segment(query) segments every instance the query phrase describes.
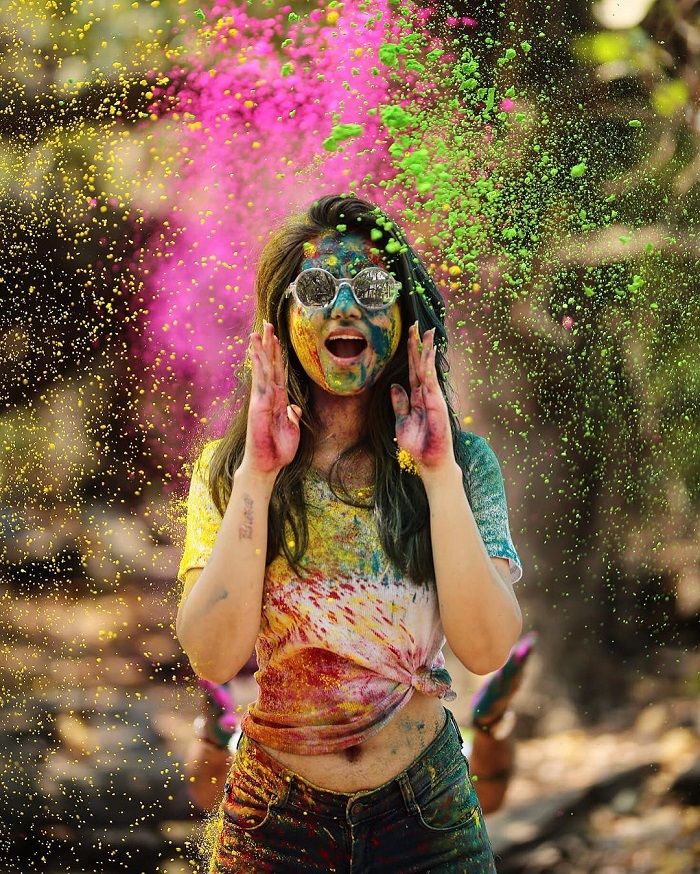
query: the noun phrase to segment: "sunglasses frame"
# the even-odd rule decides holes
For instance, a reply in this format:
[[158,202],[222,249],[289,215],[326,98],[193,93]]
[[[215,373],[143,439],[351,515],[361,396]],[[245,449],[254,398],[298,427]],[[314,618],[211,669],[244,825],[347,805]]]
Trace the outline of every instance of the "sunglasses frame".
[[[313,267],[302,270],[297,278],[291,282],[285,291],[284,298],[293,293],[295,299],[300,306],[308,310],[321,310],[332,309],[337,300],[340,289],[344,284],[349,286],[354,299],[358,306],[369,312],[378,312],[392,306],[396,301],[402,288],[402,283],[395,279],[389,272],[380,267],[372,266],[359,271],[354,277],[348,278],[344,277],[339,279],[325,269]],[[392,279],[392,290],[394,295],[391,301],[377,306],[369,306],[361,302],[355,294],[354,284],[356,280],[369,270],[380,270]],[[314,305],[309,305],[300,300],[296,290],[297,282],[300,276],[313,270],[322,272],[331,278],[335,285],[335,294],[328,304]]]

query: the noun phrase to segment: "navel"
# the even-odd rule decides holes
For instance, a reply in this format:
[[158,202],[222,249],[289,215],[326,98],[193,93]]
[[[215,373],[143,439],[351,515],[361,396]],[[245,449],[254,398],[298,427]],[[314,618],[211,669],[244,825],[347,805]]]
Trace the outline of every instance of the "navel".
[[351,762],[355,762],[361,757],[362,753],[361,745],[357,745],[346,748],[344,751],[345,757]]

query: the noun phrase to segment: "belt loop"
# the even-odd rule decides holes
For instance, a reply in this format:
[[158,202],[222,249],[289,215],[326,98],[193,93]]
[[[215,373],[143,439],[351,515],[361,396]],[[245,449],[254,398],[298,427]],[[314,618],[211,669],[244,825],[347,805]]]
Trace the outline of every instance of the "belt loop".
[[409,814],[415,814],[421,812],[416,802],[410,780],[406,771],[405,771],[398,775],[396,779],[399,785],[407,810]]
[[455,717],[450,709],[445,707],[448,715],[448,718],[451,722],[453,727],[461,746],[463,744],[463,740],[460,729]]

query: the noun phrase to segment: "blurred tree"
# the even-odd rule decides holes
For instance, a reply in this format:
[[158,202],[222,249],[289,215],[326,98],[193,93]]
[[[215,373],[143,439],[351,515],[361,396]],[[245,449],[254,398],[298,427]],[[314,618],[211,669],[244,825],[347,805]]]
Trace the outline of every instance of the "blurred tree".
[[160,173],[147,141],[135,139],[129,134],[139,120],[146,118],[155,71],[169,65],[168,54],[177,52],[181,38],[178,27],[181,3],[176,0],[161,3],[23,2],[4,0],[0,3],[2,59],[0,66],[0,205],[2,242],[0,260],[2,314],[0,318],[0,385],[6,402],[0,429],[5,436],[3,463],[14,468],[20,457],[38,472],[45,463],[43,447],[52,435],[24,414],[24,410],[43,406],[52,386],[93,371],[110,398],[107,415],[84,435],[89,444],[97,440],[97,470],[85,460],[85,478],[95,475],[103,493],[115,501],[140,489],[134,456],[146,448],[130,397],[137,387],[127,335],[129,313],[136,304],[137,285],[125,269],[149,231],[148,223],[134,224],[134,193],[141,179],[117,173],[119,150],[132,149],[130,167]]

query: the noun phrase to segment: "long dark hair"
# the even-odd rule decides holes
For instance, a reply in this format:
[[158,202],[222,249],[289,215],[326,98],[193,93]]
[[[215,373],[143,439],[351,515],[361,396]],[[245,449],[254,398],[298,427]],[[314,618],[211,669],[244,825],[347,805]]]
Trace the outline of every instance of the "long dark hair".
[[[400,383],[409,393],[407,345],[407,329],[417,318],[421,336],[426,330],[435,327],[437,377],[448,404],[456,461],[466,473],[466,452],[459,425],[448,395],[444,302],[437,286],[395,222],[383,211],[357,196],[329,195],[315,200],[306,212],[289,218],[272,236],[261,253],[256,276],[257,304],[253,330],[262,330],[264,320],[272,322],[286,359],[288,399],[302,408],[301,439],[295,459],[279,472],[270,500],[268,519],[267,564],[282,552],[296,571],[309,542],[302,483],[312,463],[319,424],[312,406],[309,379],[293,350],[287,326],[285,290],[301,269],[304,243],[330,231],[337,232],[338,225],[372,239],[390,270],[403,285],[398,299],[402,318],[402,334],[398,349],[373,386],[365,431],[358,442],[344,451],[333,465],[329,479],[335,496],[355,506],[372,506],[383,549],[395,565],[416,584],[434,581],[427,495],[419,477],[401,470],[396,458],[395,421],[389,390],[391,383]],[[233,474],[243,459],[251,384],[250,368],[244,366],[240,372],[238,409],[210,460],[208,485],[219,512],[223,515],[231,493]],[[374,459],[374,494],[370,505],[362,503],[345,485],[345,474],[363,452]],[[285,524],[289,524],[292,546],[285,534]]]

